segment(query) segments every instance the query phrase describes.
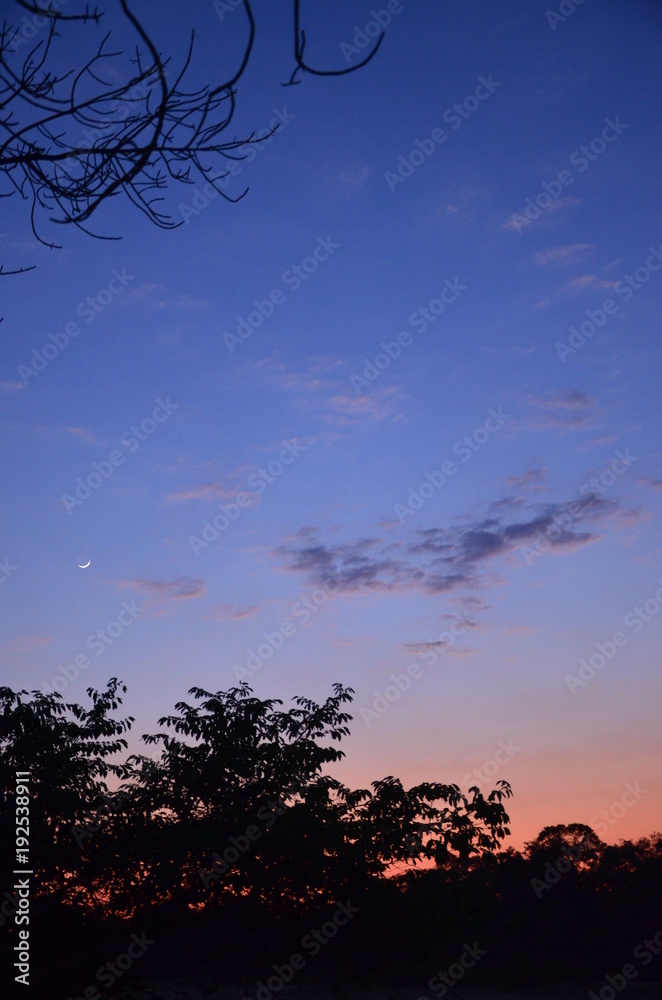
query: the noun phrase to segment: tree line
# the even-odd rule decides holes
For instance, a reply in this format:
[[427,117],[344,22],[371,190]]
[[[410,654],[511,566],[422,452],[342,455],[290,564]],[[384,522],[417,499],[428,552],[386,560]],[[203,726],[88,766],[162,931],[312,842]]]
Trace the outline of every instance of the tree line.
[[[471,971],[473,980],[527,982],[600,976],[607,956],[658,932],[653,916],[662,885],[662,834],[609,846],[582,823],[547,827],[520,852],[504,846],[509,820],[504,803],[513,793],[504,780],[489,792],[431,780],[407,789],[394,775],[372,781],[370,788],[350,789],[324,771],[345,756],[340,744],[349,734],[351,688],[336,683],[322,704],[298,695],[286,709],[280,699],[259,699],[246,683],[218,693],[194,687],[142,742],[153,752],[126,754],[133,719],[120,714],[125,685],[113,677],[102,691],[87,689],[88,704],[65,703],[61,695],[0,688],[0,821],[4,844],[14,843],[16,771],[30,771],[30,853],[37,875],[33,908],[35,947],[65,970],[66,997],[114,952],[130,929],[154,940],[135,975],[153,968],[173,972],[189,963],[230,980],[281,961],[340,905],[358,914],[300,975],[339,977],[419,983],[424,994],[440,995],[438,972],[457,960],[465,944],[475,942],[482,956]],[[13,937],[12,894],[7,892],[2,907],[3,962],[9,959]],[[6,858],[5,885],[10,888],[12,858]]]

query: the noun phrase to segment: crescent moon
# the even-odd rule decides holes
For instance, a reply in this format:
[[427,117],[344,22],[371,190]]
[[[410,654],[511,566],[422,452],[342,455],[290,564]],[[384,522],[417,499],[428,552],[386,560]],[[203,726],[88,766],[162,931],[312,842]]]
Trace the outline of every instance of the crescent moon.
[[83,564],[78,564],[81,569],[87,568],[89,567],[91,563],[91,559],[88,559],[87,563]]

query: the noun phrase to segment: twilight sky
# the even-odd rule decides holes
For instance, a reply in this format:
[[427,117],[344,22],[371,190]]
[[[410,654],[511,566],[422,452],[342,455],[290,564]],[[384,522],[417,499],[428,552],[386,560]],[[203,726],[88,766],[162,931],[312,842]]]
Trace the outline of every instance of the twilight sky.
[[[483,0],[304,3],[308,58],[318,66],[341,69],[365,56],[375,10],[389,25],[379,53],[365,69],[342,78],[307,77],[296,87],[282,88],[292,69],[289,5],[257,0],[257,41],[229,139],[280,124],[275,136],[237,164],[224,189],[241,202],[206,197],[202,185],[172,187],[164,203],[181,227],[164,233],[118,198],[98,213],[93,231],[122,241],[101,241],[43,221],[44,234],[65,244],[60,251],[39,246],[30,232],[27,204],[3,199],[1,252],[5,267],[38,264],[29,274],[1,279],[0,420],[4,474],[0,583],[2,682],[16,688],[57,688],[72,702],[116,674],[126,682],[136,741],[194,685],[218,691],[246,678],[260,697],[326,696],[335,680],[355,688],[352,731],[337,775],[353,786],[395,773],[407,784],[434,779],[490,788],[502,777],[515,789],[509,808],[515,847],[550,823],[588,822],[608,842],[660,829],[659,708],[662,689],[656,657],[662,629],[662,482],[659,416],[662,223],[659,193],[662,12],[653,0],[494,4]],[[165,25],[157,3],[135,0],[135,10],[178,68],[190,28],[196,28],[193,81],[219,80],[231,70],[247,31],[244,13],[234,2],[181,4]],[[117,23],[108,2],[105,30]]]

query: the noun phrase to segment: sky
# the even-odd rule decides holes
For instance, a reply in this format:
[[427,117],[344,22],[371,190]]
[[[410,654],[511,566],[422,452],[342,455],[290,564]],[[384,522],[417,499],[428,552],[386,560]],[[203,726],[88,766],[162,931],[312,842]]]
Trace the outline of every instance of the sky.
[[[308,60],[319,68],[345,69],[366,57],[381,19],[386,36],[370,64],[344,77],[305,76],[297,86],[283,87],[293,68],[290,5],[255,0],[256,42],[227,137],[266,136],[222,183],[235,202],[205,194],[204,183],[169,185],[162,204],[179,227],[159,230],[123,198],[112,199],[91,220],[102,241],[40,216],[41,233],[63,248],[41,246],[30,230],[29,203],[3,199],[0,248],[5,269],[37,265],[26,274],[1,277],[0,434],[3,456],[0,591],[2,682],[16,689],[59,690],[72,703],[117,675],[128,687],[123,708],[136,718],[131,749],[152,752],[137,741],[195,685],[216,692],[246,680],[260,697],[325,699],[336,681],[355,689],[346,757],[332,772],[354,788],[394,773],[408,786],[428,779],[490,790],[500,778],[512,783],[510,844],[518,848],[548,824],[586,822],[608,843],[660,830],[659,706],[662,579],[659,304],[662,287],[659,90],[662,12],[652,0],[518,3],[342,0],[301,4]],[[153,1],[132,5],[176,71],[195,28],[191,81],[218,82],[234,72],[248,27],[240,5],[195,1],[165,17]],[[62,39],[58,59],[79,66],[81,36],[91,45],[109,28],[134,47],[108,3],[105,25]]]

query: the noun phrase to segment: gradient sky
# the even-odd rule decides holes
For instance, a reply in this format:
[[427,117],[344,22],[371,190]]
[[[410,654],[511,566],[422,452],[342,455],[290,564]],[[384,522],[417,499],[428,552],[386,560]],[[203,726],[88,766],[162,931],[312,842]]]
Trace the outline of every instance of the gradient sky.
[[[549,823],[589,822],[609,842],[660,829],[659,719],[662,554],[659,414],[662,221],[659,196],[661,11],[655,2],[588,0],[563,20],[546,15],[560,4],[403,0],[371,65],[342,79],[306,77],[298,87],[282,88],[292,69],[289,5],[257,1],[257,42],[229,139],[268,127],[277,111],[286,123],[227,183],[228,194],[249,193],[236,205],[175,186],[164,203],[182,227],[165,233],[117,198],[97,215],[94,231],[123,241],[97,241],[64,227],[42,227],[65,248],[49,251],[32,238],[26,204],[4,199],[1,253],[5,267],[38,264],[29,274],[1,279],[0,397],[4,495],[0,544],[3,684],[42,689],[84,655],[89,665],[57,683],[69,702],[116,674],[129,685],[124,708],[136,718],[133,746],[194,684],[213,691],[233,686],[250,653],[285,626],[282,644],[248,679],[260,697],[326,696],[335,680],[355,688],[352,730],[337,776],[355,787],[392,773],[405,781],[512,782],[512,844],[519,846]],[[180,6],[165,25],[157,4],[136,0],[135,10],[178,67],[188,30],[197,29],[193,80],[218,80],[232,70],[247,27],[243,11],[200,2]],[[369,51],[353,45],[383,3],[337,0],[332,4],[303,3],[308,58],[320,67],[343,68]],[[34,355],[69,323],[81,330],[38,374],[24,377]],[[384,712],[364,712],[413,664],[418,675]],[[65,501],[113,452],[110,475],[79,505]],[[273,312],[242,342],[229,335],[275,292]],[[141,609],[106,646],[87,638],[117,620],[123,604]],[[597,322],[592,335],[571,353],[559,348],[591,313]],[[207,544],[197,542],[222,505],[237,516]],[[370,381],[363,372],[401,334],[401,352]],[[581,661],[604,654],[604,666],[576,684]],[[102,293],[93,320],[85,301]]]

